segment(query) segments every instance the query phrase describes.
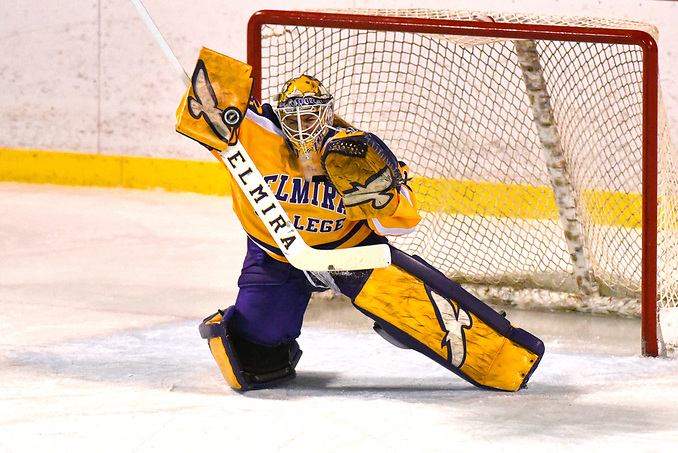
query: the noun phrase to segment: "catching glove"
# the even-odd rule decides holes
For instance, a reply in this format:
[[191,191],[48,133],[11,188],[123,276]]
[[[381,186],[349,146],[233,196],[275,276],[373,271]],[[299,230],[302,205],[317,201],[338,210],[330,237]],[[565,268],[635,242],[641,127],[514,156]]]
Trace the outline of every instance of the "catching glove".
[[322,167],[329,180],[342,196],[347,219],[356,220],[391,216],[397,208],[398,200],[397,194],[403,179],[396,157],[386,145],[374,134],[364,132],[349,128],[339,132],[326,143],[321,156]]

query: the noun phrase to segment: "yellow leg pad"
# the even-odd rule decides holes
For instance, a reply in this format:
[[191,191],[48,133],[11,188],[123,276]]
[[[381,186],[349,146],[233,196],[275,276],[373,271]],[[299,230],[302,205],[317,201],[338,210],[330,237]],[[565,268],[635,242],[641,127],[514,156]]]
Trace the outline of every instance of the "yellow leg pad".
[[432,358],[471,382],[480,386],[509,391],[517,391],[540,358],[537,354],[508,339],[490,327],[469,310],[461,309],[456,302],[431,290],[423,281],[393,265],[387,268],[375,269],[354,303],[361,310],[386,323],[417,341],[405,340],[405,344]]
[[210,350],[219,368],[228,385],[234,389],[240,390],[242,387],[238,381],[233,371],[233,368],[224,347],[222,338],[210,338],[208,342]]
[[[243,387],[241,382],[237,379],[232,362],[233,359],[228,354],[224,345],[224,341],[227,341],[223,335],[223,330],[221,333],[215,336],[208,334],[202,337],[207,337],[209,348],[223,376],[230,387],[240,391]],[[224,318],[222,312],[218,312],[204,320],[203,325],[201,325],[201,329],[204,327],[219,327]]]

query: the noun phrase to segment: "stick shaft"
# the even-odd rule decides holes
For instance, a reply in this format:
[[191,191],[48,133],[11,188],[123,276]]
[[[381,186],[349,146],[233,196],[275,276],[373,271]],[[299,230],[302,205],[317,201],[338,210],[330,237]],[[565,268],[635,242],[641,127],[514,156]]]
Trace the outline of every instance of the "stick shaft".
[[[321,271],[334,270],[339,271],[369,269],[388,266],[391,262],[391,254],[388,244],[378,244],[369,246],[355,247],[351,249],[321,250],[314,249],[306,244],[290,221],[288,216],[273,194],[262,176],[257,170],[257,184],[260,184],[263,190],[267,190],[268,197],[285,226],[283,231],[279,231],[280,222],[264,222],[264,224],[290,263],[299,269],[313,271]],[[172,65],[187,87],[190,87],[190,79],[181,64],[145,8],[141,0],[130,0],[134,5],[150,31]],[[252,160],[240,143],[229,146],[227,153],[237,153],[241,162],[253,173],[256,168]],[[250,195],[246,185],[229,166],[233,178],[246,195]],[[284,240],[289,240],[290,235],[294,237],[293,246],[287,249]],[[255,200],[249,199],[251,206],[257,211]]]
[[133,3],[142,19],[151,33],[182,80],[188,87],[190,80],[186,72],[160,31],[143,4],[141,0],[129,0]]

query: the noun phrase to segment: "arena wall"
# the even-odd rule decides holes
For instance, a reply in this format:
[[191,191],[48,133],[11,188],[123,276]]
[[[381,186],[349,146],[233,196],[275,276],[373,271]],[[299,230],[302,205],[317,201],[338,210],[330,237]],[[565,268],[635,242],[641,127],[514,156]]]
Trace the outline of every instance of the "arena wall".
[[[0,96],[0,180],[80,184],[120,185],[132,187],[154,186],[211,193],[225,193],[218,180],[223,177],[209,153],[201,146],[174,132],[175,110],[185,89],[129,0],[37,0],[27,3],[22,0],[3,0],[0,10],[0,73],[5,87]],[[539,2],[528,0],[458,0],[454,2],[439,0],[393,0],[388,7],[411,8],[450,8],[483,11],[505,11],[631,19],[655,24],[659,30],[661,82],[673,137],[678,129],[678,59],[676,55],[678,2],[654,0],[546,0]],[[200,47],[205,46],[242,60],[246,59],[246,29],[248,18],[259,9],[301,9],[309,6],[307,2],[254,0],[245,3],[202,0],[190,3],[173,0],[144,0],[145,5],[185,68],[192,70]],[[373,0],[353,1],[319,1],[313,3],[313,8],[380,7],[384,2]],[[183,181],[196,171],[207,179],[207,188],[187,188]],[[149,176],[151,183],[140,181],[164,164],[163,171],[170,167],[180,169],[163,177]],[[95,176],[86,164],[91,161],[99,166]],[[152,162],[158,159],[172,161],[162,164]],[[52,153],[47,161],[43,153]]]

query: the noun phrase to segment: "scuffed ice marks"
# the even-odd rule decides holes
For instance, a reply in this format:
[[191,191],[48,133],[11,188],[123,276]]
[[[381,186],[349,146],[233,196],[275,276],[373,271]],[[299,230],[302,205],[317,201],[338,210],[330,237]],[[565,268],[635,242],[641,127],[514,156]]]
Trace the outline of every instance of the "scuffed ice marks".
[[[321,330],[312,328],[304,330],[299,340],[304,353],[297,369],[298,377],[289,384],[273,389],[246,393],[248,397],[282,399],[309,396],[326,396],[362,399],[387,398],[417,402],[437,402],[441,404],[463,398],[495,398],[506,393],[477,389],[438,365],[413,351],[394,348],[375,334],[336,330]],[[204,342],[198,335],[198,320],[164,324],[147,328],[121,331],[113,334],[48,345],[9,353],[6,358],[15,366],[25,366],[59,376],[191,393],[228,394],[233,393],[225,384]],[[553,396],[575,395],[592,392],[598,387],[645,378],[649,374],[657,376],[678,371],[678,364],[672,361],[629,356],[617,356],[550,351],[543,359],[538,372],[533,376],[527,389],[514,394]]]

